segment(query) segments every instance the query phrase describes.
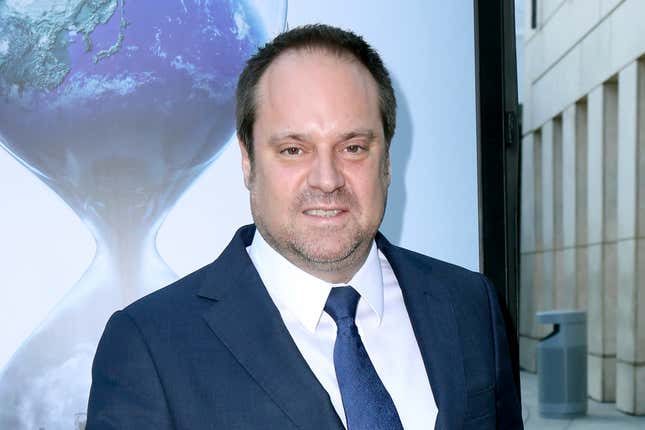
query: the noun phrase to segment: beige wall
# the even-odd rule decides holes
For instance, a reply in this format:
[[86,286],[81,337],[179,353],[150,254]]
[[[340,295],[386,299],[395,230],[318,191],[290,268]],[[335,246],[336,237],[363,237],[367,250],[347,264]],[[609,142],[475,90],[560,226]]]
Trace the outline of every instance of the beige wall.
[[[539,340],[549,329],[535,324],[535,313],[541,310],[569,308],[585,309],[588,314],[588,395],[596,400],[614,402],[619,410],[645,415],[645,251],[645,63],[639,60],[645,55],[645,0],[538,0],[538,28],[524,32],[525,66],[523,89],[521,283],[520,298],[520,358],[522,367],[536,371],[535,349]],[[530,27],[530,0],[527,0],[526,26]]]

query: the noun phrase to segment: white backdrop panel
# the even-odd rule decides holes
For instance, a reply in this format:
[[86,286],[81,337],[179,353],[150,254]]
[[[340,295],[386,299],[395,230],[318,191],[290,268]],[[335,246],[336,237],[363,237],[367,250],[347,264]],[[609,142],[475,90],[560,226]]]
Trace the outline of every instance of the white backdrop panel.
[[[337,0],[320,2],[290,0],[287,20],[290,27],[307,23],[322,22],[350,29],[360,34],[380,52],[394,79],[399,104],[398,127],[392,150],[393,178],[383,232],[395,243],[475,270],[479,269],[479,252],[473,6],[471,1],[343,1]],[[14,351],[81,275],[90,262],[95,248],[91,236],[74,214],[59,198],[6,152],[0,150],[0,342],[0,369],[4,366]],[[178,275],[184,275],[216,258],[239,225],[251,222],[247,193],[242,181],[239,152],[232,138],[221,155],[184,195],[170,213],[159,233],[157,243],[161,255]]]

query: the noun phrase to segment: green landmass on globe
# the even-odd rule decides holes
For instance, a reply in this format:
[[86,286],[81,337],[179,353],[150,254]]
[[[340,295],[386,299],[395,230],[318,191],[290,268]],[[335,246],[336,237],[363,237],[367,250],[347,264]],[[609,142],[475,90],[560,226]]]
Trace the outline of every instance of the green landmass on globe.
[[[59,2],[36,0],[8,0],[0,5],[0,36],[0,65],[0,89],[8,90],[12,87],[20,92],[26,88],[41,90],[51,90],[61,84],[70,71],[69,56],[66,50],[70,42],[68,35],[77,33],[84,39],[86,52],[92,50],[92,33],[98,25],[107,23],[115,14],[119,5],[118,0],[70,0]],[[97,52],[94,57],[95,62],[115,53],[122,47],[124,32],[120,31],[114,44],[108,49]],[[123,16],[123,10],[125,3],[120,1],[121,27],[124,28],[128,25]]]

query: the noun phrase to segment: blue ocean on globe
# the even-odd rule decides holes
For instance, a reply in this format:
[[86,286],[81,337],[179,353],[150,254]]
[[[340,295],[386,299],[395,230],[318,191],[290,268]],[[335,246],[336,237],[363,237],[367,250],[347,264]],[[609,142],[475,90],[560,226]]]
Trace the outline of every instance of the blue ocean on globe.
[[209,162],[232,134],[234,123],[234,94],[237,78],[246,60],[265,39],[265,31],[253,10],[245,1],[177,0],[8,0],[0,3],[0,139],[9,150],[33,169],[66,199],[70,198],[67,188],[84,182],[83,188],[105,188],[108,184],[112,193],[121,189],[107,173],[115,169],[120,170],[124,188],[136,184],[141,189],[162,187]]

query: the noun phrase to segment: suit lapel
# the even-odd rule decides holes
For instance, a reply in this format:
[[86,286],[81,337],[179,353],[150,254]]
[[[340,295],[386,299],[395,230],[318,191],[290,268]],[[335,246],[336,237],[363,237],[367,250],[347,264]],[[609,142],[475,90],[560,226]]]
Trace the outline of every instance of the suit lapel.
[[384,253],[393,269],[402,291],[405,303],[422,356],[433,394],[439,411],[435,428],[440,429],[462,428],[464,415],[464,406],[466,399],[463,354],[453,305],[448,286],[445,281],[434,275],[425,262],[415,261],[414,255],[390,244],[380,233],[377,237],[378,248]]
[[198,295],[215,301],[213,305],[203,316],[213,332],[254,380],[299,428],[343,428],[326,391],[320,384],[302,356],[287,330],[278,311],[261,281],[245,249],[252,239],[255,228],[247,226],[239,230],[232,242],[213,265]]
[[[239,230],[229,246],[211,266],[198,295],[213,301],[213,305],[203,316],[213,332],[255,381],[283,411],[297,427],[306,429],[333,428],[344,429],[327,395],[297,348],[251,262],[245,249],[251,242],[255,229],[250,225]],[[398,280],[439,412],[435,429],[462,428],[466,396],[462,349],[449,286],[428,267],[426,262],[416,261],[412,254],[390,244],[382,235],[377,234],[377,244],[390,263]]]

